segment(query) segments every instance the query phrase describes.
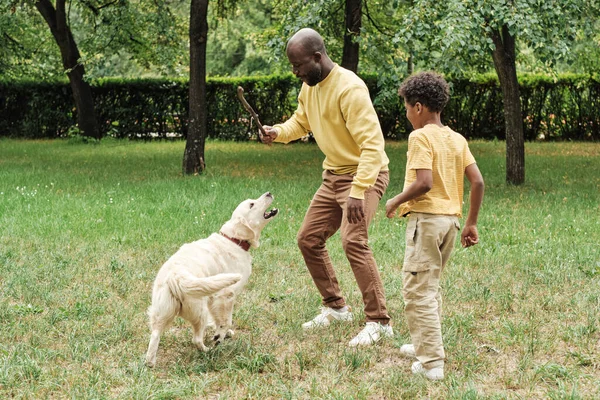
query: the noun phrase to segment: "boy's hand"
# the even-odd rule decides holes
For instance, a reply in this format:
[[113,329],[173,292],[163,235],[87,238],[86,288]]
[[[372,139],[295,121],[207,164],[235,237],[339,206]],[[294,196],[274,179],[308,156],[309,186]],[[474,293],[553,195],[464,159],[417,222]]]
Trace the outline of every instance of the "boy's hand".
[[461,234],[461,243],[464,248],[472,246],[477,244],[479,240],[478,231],[476,225],[465,225],[465,226]]
[[386,203],[386,217],[388,218],[392,218],[395,216],[398,206],[395,204],[394,199],[389,199]]

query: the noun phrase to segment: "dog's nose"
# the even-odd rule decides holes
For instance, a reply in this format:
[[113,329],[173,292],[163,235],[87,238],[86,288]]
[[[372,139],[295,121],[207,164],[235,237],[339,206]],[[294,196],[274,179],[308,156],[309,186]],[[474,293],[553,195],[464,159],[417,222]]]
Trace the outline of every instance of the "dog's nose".
[[268,197],[273,197],[271,193],[269,192],[268,192],[264,195]]

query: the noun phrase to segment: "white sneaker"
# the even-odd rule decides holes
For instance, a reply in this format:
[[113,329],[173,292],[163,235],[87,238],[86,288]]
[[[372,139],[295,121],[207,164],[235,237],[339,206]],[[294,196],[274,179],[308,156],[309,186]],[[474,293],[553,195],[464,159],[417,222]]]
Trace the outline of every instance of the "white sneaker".
[[375,343],[380,340],[382,336],[389,337],[393,337],[393,328],[389,325],[383,325],[379,323],[375,322],[367,322],[365,328],[354,338],[349,342],[349,346],[354,347],[360,345],[370,345]]
[[431,380],[440,380],[444,379],[444,370],[443,366],[441,367],[437,367],[429,369],[424,368],[420,361],[418,361],[413,363],[411,369],[414,374],[420,374]]
[[349,307],[346,306],[339,310],[328,307],[323,307],[320,314],[318,315],[312,320],[301,325],[306,330],[307,330],[319,327],[325,327],[330,325],[331,321],[337,320],[340,321],[353,321],[353,316]]
[[401,356],[408,358],[416,358],[416,352],[413,344],[406,344],[402,345],[399,351]]

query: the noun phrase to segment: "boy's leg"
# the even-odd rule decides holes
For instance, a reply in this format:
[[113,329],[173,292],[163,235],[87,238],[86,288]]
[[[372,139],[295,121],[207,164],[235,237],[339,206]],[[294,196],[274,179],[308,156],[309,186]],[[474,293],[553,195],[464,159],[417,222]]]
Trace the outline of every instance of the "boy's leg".
[[387,311],[385,294],[383,285],[375,259],[368,243],[368,228],[376,213],[380,201],[389,183],[389,172],[381,172],[374,186],[366,190],[363,205],[365,216],[359,224],[351,224],[347,221],[346,204],[352,181],[352,176],[348,175],[338,177],[337,183],[339,188],[337,192],[338,200],[344,211],[342,218],[341,231],[342,244],[346,255],[349,261],[362,295],[365,308],[366,322],[378,322],[382,324],[388,324],[390,318]]
[[[428,214],[414,213],[409,218],[406,235],[406,249],[403,274],[404,282],[403,293],[405,301],[405,313],[412,340],[417,358],[426,369],[444,366],[445,356],[441,332],[441,295],[439,283],[442,271],[452,249],[457,230],[455,223],[456,217],[438,216]],[[445,255],[442,255],[442,247]]]
[[322,297],[324,306],[335,308],[344,307],[345,303],[329,256],[326,247],[326,241],[339,229],[342,216],[342,210],[336,200],[332,175],[329,171],[324,171],[322,184],[315,194],[306,213],[303,223],[297,236],[297,242],[313,280]]
[[[440,251],[442,258],[442,267],[440,272],[440,276],[442,274],[449,259],[453,250],[458,232],[460,231],[460,226],[458,217],[453,216],[449,216],[451,224],[453,224],[455,228],[454,231],[451,226],[448,233],[441,243],[440,247]],[[438,286],[438,294],[436,297],[438,304],[438,314],[441,322],[442,316],[442,305],[443,303],[441,290],[441,286]]]

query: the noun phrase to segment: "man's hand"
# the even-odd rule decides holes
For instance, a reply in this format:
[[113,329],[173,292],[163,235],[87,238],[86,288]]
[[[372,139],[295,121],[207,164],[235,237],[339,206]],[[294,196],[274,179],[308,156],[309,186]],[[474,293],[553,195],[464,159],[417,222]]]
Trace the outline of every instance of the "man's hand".
[[350,197],[348,197],[346,207],[347,217],[349,223],[354,224],[361,222],[363,220],[364,216],[363,200]]
[[[263,126],[265,132],[266,133],[261,135],[261,141],[267,145],[271,145],[276,137],[278,136],[278,133],[276,129],[270,126],[264,125]],[[259,133],[260,135],[260,130]]]
[[463,247],[469,247],[477,244],[479,240],[478,231],[476,225],[465,225],[465,226],[461,234],[461,242]]

